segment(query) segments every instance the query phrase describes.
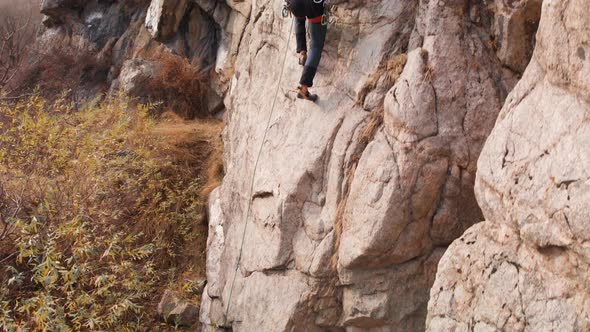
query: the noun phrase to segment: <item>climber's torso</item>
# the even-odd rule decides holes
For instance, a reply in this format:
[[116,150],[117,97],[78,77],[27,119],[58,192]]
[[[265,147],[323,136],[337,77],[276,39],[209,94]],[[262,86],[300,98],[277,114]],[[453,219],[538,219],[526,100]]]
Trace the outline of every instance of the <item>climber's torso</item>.
[[306,17],[310,20],[321,20],[321,18],[324,14],[324,0],[288,0],[289,5],[294,16],[301,18]]

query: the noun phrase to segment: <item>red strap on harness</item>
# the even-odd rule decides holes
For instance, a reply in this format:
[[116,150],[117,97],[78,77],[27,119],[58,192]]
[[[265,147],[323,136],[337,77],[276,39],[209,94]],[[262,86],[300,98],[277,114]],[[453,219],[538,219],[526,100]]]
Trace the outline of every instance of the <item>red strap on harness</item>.
[[317,16],[319,17],[312,18],[308,18],[308,21],[311,23],[322,23],[322,17],[324,16]]
[[[308,17],[308,21],[311,23],[322,23],[322,20],[323,16],[317,16],[319,17],[309,18]],[[295,16],[295,17],[300,19],[304,17],[299,17]]]

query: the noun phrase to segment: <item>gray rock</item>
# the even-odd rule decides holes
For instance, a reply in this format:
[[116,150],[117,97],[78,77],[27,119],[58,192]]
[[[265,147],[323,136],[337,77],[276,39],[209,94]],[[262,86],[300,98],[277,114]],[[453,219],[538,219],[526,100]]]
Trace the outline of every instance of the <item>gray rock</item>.
[[120,90],[131,96],[142,97],[147,96],[146,86],[156,77],[160,68],[158,64],[151,61],[139,59],[135,59],[133,60],[129,60],[124,63],[119,76],[118,87]]
[[[227,91],[229,78],[247,19],[225,2],[216,1],[193,3],[187,0],[155,0],[150,2],[150,6],[134,1],[86,1],[71,0],[65,1],[47,0],[42,3],[42,12],[46,15],[44,21],[47,28],[40,39],[43,48],[71,48],[100,55],[102,60],[111,65],[107,81],[99,83],[110,85],[110,91],[115,92],[119,90],[120,83],[130,82],[150,74],[150,70],[145,71],[137,66],[129,66],[129,61],[149,61],[153,53],[170,52],[188,59],[191,64],[203,71],[210,85],[205,92],[207,103],[206,107],[213,115],[223,110],[223,99]],[[128,77],[118,77],[122,73]],[[133,84],[133,89],[139,85]],[[129,73],[133,78],[129,80]],[[125,92],[127,87],[123,85]]]
[[199,310],[197,306],[180,299],[170,290],[166,290],[157,308],[159,315],[167,322],[179,326],[192,327],[198,322]]
[[64,13],[80,7],[83,5],[84,1],[80,0],[42,0],[40,8],[42,14],[50,16],[55,17],[59,16]]
[[177,33],[181,21],[185,14],[189,0],[152,0],[149,7],[146,15],[145,26],[154,39],[162,41],[166,41]]

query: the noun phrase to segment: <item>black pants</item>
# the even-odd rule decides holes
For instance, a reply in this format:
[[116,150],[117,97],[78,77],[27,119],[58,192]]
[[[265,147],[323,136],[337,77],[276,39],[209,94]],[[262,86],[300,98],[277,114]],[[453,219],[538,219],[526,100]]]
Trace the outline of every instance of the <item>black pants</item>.
[[[300,80],[300,84],[305,85],[309,87],[313,86],[313,81],[317,71],[318,66],[319,66],[325,42],[327,31],[327,26],[323,25],[320,23],[309,23],[309,25],[311,40],[310,50],[308,52],[308,57],[304,67],[302,75]],[[297,43],[297,52],[307,51],[306,28],[306,18],[295,18],[295,31]]]

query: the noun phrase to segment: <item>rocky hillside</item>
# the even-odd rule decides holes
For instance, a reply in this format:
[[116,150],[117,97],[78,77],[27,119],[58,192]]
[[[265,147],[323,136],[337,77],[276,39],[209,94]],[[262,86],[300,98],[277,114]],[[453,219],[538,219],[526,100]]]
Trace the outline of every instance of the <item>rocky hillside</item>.
[[[200,317],[205,332],[228,328],[238,331],[405,331],[468,329],[522,329],[552,323],[558,328],[585,330],[586,314],[584,220],[584,150],[575,138],[583,138],[588,86],[585,86],[588,0],[553,1],[529,0],[331,0],[337,20],[330,28],[314,91],[321,96],[317,104],[297,100],[293,92],[300,74],[290,20],[281,17],[281,0],[170,0],[76,1],[45,0],[42,7],[47,28],[42,40],[55,45],[65,44],[92,50],[110,69],[106,81],[112,92],[119,90],[141,96],[143,80],[153,77],[162,66],[148,54],[156,51],[173,53],[210,74],[206,108],[212,114],[225,109],[225,180],[211,196],[206,285]],[[462,233],[485,217],[486,221]]]

